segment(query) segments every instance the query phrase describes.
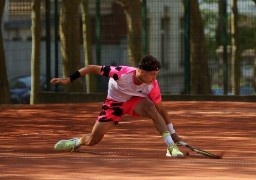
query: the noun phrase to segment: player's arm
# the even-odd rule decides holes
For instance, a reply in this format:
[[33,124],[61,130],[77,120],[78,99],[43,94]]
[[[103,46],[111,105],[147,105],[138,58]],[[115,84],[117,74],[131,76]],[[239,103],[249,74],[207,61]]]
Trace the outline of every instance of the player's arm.
[[176,133],[170,118],[166,109],[163,105],[162,102],[158,102],[160,103],[155,104],[156,108],[161,115],[165,121],[168,129],[171,134],[172,138],[175,143],[179,142],[179,145],[184,145],[187,143],[183,141]]
[[156,82],[152,82],[154,83],[154,87],[153,88],[149,94],[149,99],[154,103],[156,108],[160,114],[164,119],[166,123],[167,124],[171,123],[167,112],[165,108],[162,103],[162,99],[159,86],[157,81],[154,81]]
[[96,65],[87,65],[86,67],[82,68],[79,70],[78,70],[81,76],[85,76],[87,74],[92,74],[90,73],[100,75],[101,70],[102,66]]
[[167,124],[171,123],[169,116],[165,107],[163,106],[162,101],[160,102],[156,104],[155,103],[156,108],[161,115],[164,119],[166,123]]
[[88,65],[82,68],[77,71],[76,71],[69,76],[65,78],[52,78],[50,82],[54,85],[55,84],[67,84],[81,77],[91,73],[93,74],[97,74],[100,75],[101,70],[102,66],[94,65]]

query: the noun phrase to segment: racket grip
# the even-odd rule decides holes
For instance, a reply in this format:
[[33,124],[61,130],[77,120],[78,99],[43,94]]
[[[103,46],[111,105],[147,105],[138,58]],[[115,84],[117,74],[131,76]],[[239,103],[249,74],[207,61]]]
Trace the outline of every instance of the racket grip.
[[177,145],[182,146],[184,146],[189,145],[183,141],[179,141],[178,143],[177,141]]

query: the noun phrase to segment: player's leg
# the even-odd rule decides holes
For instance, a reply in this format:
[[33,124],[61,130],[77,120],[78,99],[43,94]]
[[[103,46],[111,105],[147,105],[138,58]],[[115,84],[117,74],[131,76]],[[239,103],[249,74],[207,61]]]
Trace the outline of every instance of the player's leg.
[[96,121],[91,133],[90,134],[86,134],[82,137],[80,138],[76,138],[65,140],[61,140],[55,144],[54,149],[57,151],[71,151],[71,152],[77,149],[81,146],[84,145],[88,146],[92,146],[100,142],[106,133],[116,125],[117,123],[113,121],[103,122]]
[[117,124],[117,123],[113,121],[103,122],[96,121],[96,122],[93,128],[91,133],[89,134],[87,134],[80,138],[80,145],[92,146],[100,142],[103,138],[105,134]]
[[99,115],[97,120],[93,128],[91,133],[83,136],[84,137],[80,138],[80,142],[79,142],[81,145],[92,146],[100,142],[103,138],[106,133],[116,125],[117,125],[119,121],[123,114],[122,107],[122,105],[123,103],[112,101],[114,100],[107,99],[102,106],[102,110]]
[[[139,103],[138,104],[135,108],[134,111],[141,115],[151,118],[154,122],[159,123],[159,119],[163,119],[164,123],[165,121],[165,126],[167,126],[167,130],[171,133],[172,140],[176,143],[181,142],[182,140],[176,133],[174,129],[173,125],[170,120],[169,118],[163,118],[158,111],[152,101],[146,98],[144,100]],[[159,130],[157,126],[158,125],[160,125],[160,124],[155,124],[155,127]],[[163,126],[163,124],[161,124],[161,126]],[[161,121],[162,123],[162,120]],[[162,133],[162,130],[161,131]]]
[[144,98],[135,106],[134,111],[135,113],[140,115],[143,116],[147,117],[153,120],[155,128],[156,128],[161,135],[165,132],[168,131],[165,121],[158,111],[157,110],[155,106],[151,100],[147,98]]
[[[80,138],[75,138],[67,140],[61,140],[55,144],[54,149],[58,151],[73,151],[80,147],[82,145],[92,146],[100,142],[104,136],[107,132],[109,130],[115,126],[118,122],[123,114],[119,113],[122,103],[114,103],[110,100],[106,100],[102,106],[102,110],[99,115],[97,120],[90,134],[87,134]],[[114,107],[111,106],[115,105],[114,106]]]
[[179,151],[178,147],[176,146],[171,137],[170,132],[169,132],[164,119],[161,115],[156,108],[154,104],[151,100],[147,98],[145,98],[141,99],[134,108],[134,112],[139,115],[147,117],[153,120],[154,125],[157,130],[162,136],[167,145],[168,146],[166,155],[168,156],[177,157],[182,157],[183,155],[183,153]]

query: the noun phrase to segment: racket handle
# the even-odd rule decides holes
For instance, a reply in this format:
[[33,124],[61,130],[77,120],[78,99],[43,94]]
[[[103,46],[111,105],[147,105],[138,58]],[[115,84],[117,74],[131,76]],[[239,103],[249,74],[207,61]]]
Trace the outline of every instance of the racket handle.
[[182,146],[187,146],[188,144],[183,141],[179,141],[178,143],[177,141],[177,145]]

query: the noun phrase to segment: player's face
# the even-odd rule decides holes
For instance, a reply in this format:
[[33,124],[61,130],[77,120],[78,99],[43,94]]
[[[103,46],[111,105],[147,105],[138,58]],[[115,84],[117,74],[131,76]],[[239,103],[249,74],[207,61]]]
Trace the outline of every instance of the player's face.
[[141,71],[141,76],[140,78],[145,82],[143,83],[150,84],[154,81],[155,81],[157,76],[159,72],[159,70],[157,71],[149,71],[141,70],[142,72]]

